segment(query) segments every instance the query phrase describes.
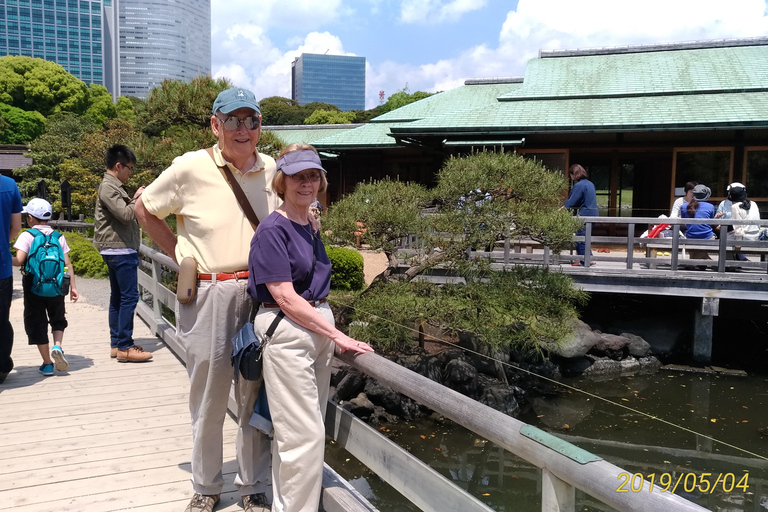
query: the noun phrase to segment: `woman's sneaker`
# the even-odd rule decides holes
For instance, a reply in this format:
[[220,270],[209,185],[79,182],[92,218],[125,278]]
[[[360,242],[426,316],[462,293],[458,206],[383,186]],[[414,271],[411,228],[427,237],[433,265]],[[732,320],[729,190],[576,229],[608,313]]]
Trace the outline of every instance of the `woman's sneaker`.
[[45,376],[50,376],[54,375],[54,365],[52,364],[42,364],[38,369],[39,373],[40,373]]
[[65,358],[63,351],[60,346],[54,345],[51,352],[51,356],[54,361],[55,369],[62,372],[68,370],[69,364]]

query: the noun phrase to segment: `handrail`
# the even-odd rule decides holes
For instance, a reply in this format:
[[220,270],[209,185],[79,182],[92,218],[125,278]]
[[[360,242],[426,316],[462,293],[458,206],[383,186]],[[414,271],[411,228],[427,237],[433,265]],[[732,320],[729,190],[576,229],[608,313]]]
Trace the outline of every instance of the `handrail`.
[[[662,493],[658,487],[651,489],[649,481],[644,481],[642,492],[617,493],[621,468],[538,429],[499,412],[372,353],[355,356],[336,352],[337,357],[354,366],[388,386],[438,412],[540,468],[542,472],[542,510],[557,512],[575,512],[575,488],[577,488],[620,511],[635,512],[657,512],[661,510],[673,510],[681,512],[699,512],[705,509],[674,494]],[[175,310],[175,297],[160,281],[161,265],[178,268],[168,256],[142,245],[139,252],[151,260],[152,275],[140,271],[139,282],[154,297],[152,310],[142,300],[136,312],[153,330],[167,342],[182,361],[186,359],[185,351],[175,338],[175,328],[161,316],[160,302]],[[425,510],[448,510],[439,506],[447,499],[442,493],[454,492],[441,480],[438,487],[419,485],[402,478],[400,483],[411,488],[395,487]],[[477,502],[472,509],[455,507],[472,503],[474,499],[469,495],[466,499],[455,503],[451,510],[488,510],[484,504]],[[328,494],[339,488],[324,486],[323,502],[326,510],[334,498]],[[330,431],[342,433],[334,438],[345,447],[349,430],[334,429]],[[426,473],[430,468],[414,460],[406,465],[419,466]],[[341,423],[350,423],[356,420],[348,416],[335,420]],[[361,502],[356,504],[355,510],[373,510]],[[413,456],[401,449],[396,457]],[[329,403],[329,410],[341,411],[335,404]],[[442,491],[430,497],[429,492],[437,488]],[[332,471],[326,464],[326,472]]]
[[575,487],[620,511],[655,512],[671,510],[678,512],[702,511],[706,509],[675,494],[662,492],[658,485],[652,489],[650,482],[644,480],[642,492],[617,492],[621,483],[620,475],[626,471],[565,441],[504,414],[373,353],[354,355],[337,353],[337,357],[387,386],[413,399],[540,468],[543,473],[542,498],[542,510],[574,511]]

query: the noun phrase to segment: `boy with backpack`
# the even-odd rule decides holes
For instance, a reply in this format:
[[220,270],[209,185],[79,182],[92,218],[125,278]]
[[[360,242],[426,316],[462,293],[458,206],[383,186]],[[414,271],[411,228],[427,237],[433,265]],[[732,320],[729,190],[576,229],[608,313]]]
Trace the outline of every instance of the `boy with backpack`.
[[[59,371],[66,371],[69,366],[61,347],[64,330],[68,324],[65,315],[65,307],[66,281],[64,277],[64,266],[72,268],[68,254],[69,248],[63,235],[48,225],[52,212],[52,206],[44,199],[34,198],[21,211],[27,215],[27,223],[31,229],[20,233],[14,246],[18,253],[13,259],[13,265],[22,266],[22,281],[24,296],[24,323],[29,345],[37,345],[44,362],[37,370],[44,376],[52,376],[55,369]],[[79,295],[75,283],[75,275],[71,272],[69,286],[69,294],[72,301],[77,301]],[[50,352],[47,331],[50,322],[54,344]]]

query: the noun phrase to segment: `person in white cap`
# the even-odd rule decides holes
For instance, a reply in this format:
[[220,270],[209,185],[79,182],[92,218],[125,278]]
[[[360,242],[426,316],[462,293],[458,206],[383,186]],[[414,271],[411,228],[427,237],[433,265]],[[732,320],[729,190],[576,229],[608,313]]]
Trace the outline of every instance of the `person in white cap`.
[[[62,347],[64,330],[69,325],[66,319],[64,295],[46,296],[38,295],[33,288],[36,270],[27,267],[22,278],[24,309],[24,324],[29,344],[37,346],[44,363],[37,369],[43,376],[52,376],[55,370],[62,372],[70,368]],[[49,202],[40,198],[33,198],[21,212],[27,215],[27,223],[31,229],[21,233],[13,247],[18,251],[12,262],[17,266],[24,266],[28,259],[34,256],[29,252],[34,249],[36,237],[43,236],[58,244],[63,255],[63,266],[72,268],[69,256],[70,250],[64,236],[47,224],[52,215],[52,208]],[[75,275],[71,272],[69,293],[71,301],[76,302],[79,296],[76,286]],[[54,345],[50,351],[47,329],[50,323]]]
[[[176,313],[178,340],[186,347],[187,369],[190,380],[189,402],[192,419],[193,444],[191,466],[194,494],[185,512],[210,512],[219,500],[223,485],[223,428],[234,370],[230,360],[233,348],[231,340],[247,320],[250,313],[250,301],[246,292],[249,245],[255,231],[228,182],[227,174],[240,186],[258,219],[263,220],[279,205],[279,199],[270,188],[276,165],[274,159],[255,150],[261,134],[260,109],[253,93],[243,88],[231,88],[220,93],[214,102],[210,128],[219,139],[215,147],[187,153],[177,158],[137,199],[135,211],[137,219],[152,239],[177,262],[193,257],[198,271],[196,297],[186,304],[179,304]],[[246,512],[267,512],[269,506],[265,492],[269,478],[270,444],[266,435],[249,424],[260,382],[238,379],[235,388],[238,420],[237,451],[238,472],[235,479]],[[174,234],[164,219],[171,214],[176,215],[178,237]]]

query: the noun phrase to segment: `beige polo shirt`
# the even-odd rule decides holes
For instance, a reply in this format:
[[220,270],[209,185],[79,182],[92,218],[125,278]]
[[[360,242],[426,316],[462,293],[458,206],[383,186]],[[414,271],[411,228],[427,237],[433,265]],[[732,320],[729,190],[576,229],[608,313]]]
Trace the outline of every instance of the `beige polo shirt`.
[[275,161],[271,157],[257,153],[257,160],[252,169],[243,173],[225,160],[217,143],[214,147],[215,164],[205,149],[187,153],[174,159],[173,163],[151,184],[143,191],[142,200],[148,212],[162,219],[173,213],[177,218],[177,234],[176,259],[180,262],[184,257],[193,256],[198,263],[198,271],[204,273],[230,272],[247,269],[250,244],[254,231],[245,216],[233,192],[217,165],[228,165],[248,198],[258,218],[263,221],[282,202],[272,190],[271,183],[276,171]]

